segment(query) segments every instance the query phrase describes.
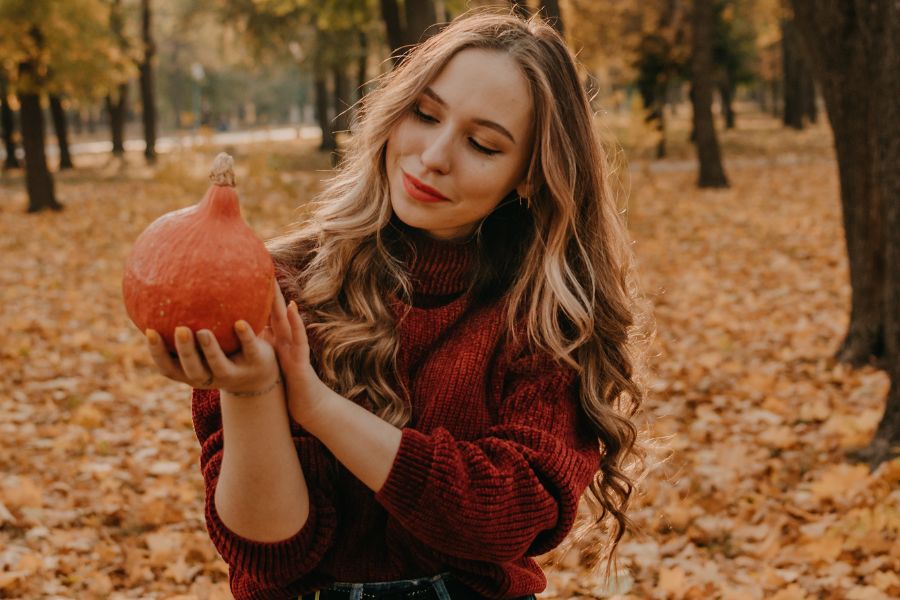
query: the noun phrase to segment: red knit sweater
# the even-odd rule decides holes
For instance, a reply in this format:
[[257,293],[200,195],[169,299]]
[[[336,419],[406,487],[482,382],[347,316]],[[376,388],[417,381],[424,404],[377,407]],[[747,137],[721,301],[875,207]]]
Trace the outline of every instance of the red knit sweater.
[[505,317],[502,299],[487,305],[475,305],[467,292],[441,305],[436,299],[464,291],[472,271],[475,247],[417,238],[418,257],[407,260],[417,295],[432,302],[419,302],[404,316],[408,305],[392,300],[399,338],[399,374],[411,394],[412,420],[403,430],[399,451],[384,486],[376,495],[340,464],[320,441],[292,422],[292,432],[310,492],[309,520],[295,536],[277,543],[258,543],[232,533],[219,519],[213,501],[221,460],[223,443],[218,391],[193,391],[193,423],[202,448],[200,462],[206,486],[206,519],[211,540],[230,567],[231,588],[236,598],[292,598],[335,582],[372,582],[428,576],[447,571],[488,598],[513,598],[543,591],[547,581],[533,558],[556,547],[572,528],[581,495],[599,466],[598,444],[586,428],[578,404],[574,371],[541,354],[514,351],[501,335]]

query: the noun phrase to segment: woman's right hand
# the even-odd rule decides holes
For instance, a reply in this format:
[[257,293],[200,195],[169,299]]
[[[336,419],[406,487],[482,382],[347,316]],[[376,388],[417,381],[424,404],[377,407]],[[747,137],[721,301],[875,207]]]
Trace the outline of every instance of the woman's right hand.
[[201,389],[217,389],[238,395],[254,395],[273,386],[280,378],[279,366],[271,341],[271,333],[267,330],[260,336],[255,335],[251,327],[244,321],[239,321],[233,326],[241,345],[241,351],[229,357],[225,355],[212,332],[208,330],[198,330],[195,337],[188,327],[176,327],[175,336],[177,358],[171,356],[158,332],[149,328],[146,333],[151,356],[159,372],[167,378]]

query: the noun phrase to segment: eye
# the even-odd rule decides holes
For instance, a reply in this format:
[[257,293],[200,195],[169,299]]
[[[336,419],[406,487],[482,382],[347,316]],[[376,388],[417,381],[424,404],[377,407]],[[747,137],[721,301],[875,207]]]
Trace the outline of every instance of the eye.
[[469,141],[473,148],[480,152],[489,156],[494,155],[499,153],[501,151],[491,149],[481,145],[472,138],[469,138]]
[[414,114],[420,120],[427,123],[434,123],[438,122],[437,119],[421,110],[419,105],[415,104],[412,109]]

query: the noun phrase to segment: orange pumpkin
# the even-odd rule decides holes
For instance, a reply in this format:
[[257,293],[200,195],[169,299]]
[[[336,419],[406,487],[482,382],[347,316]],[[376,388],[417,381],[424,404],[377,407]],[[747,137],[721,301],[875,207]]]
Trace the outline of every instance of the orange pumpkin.
[[240,349],[240,343],[233,330],[234,323],[243,318],[257,333],[267,324],[273,298],[274,265],[263,243],[242,218],[235,186],[232,158],[223,152],[216,157],[210,176],[212,183],[205,196],[197,205],[165,214],[149,225],[136,240],[126,260],[123,281],[123,297],[128,316],[142,331],[153,329],[159,332],[170,352],[175,352],[174,333],[176,326],[186,326],[193,330],[210,329],[227,355]]

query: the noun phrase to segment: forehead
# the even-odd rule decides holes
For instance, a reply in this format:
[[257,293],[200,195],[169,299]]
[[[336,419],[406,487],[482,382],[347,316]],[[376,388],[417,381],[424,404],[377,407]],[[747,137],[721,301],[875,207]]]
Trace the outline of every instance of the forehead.
[[522,69],[516,61],[503,51],[469,48],[455,54],[429,85],[447,104],[450,111],[459,111],[462,116],[487,119],[497,122],[511,130],[518,129],[520,134],[531,120],[531,103],[529,86]]

